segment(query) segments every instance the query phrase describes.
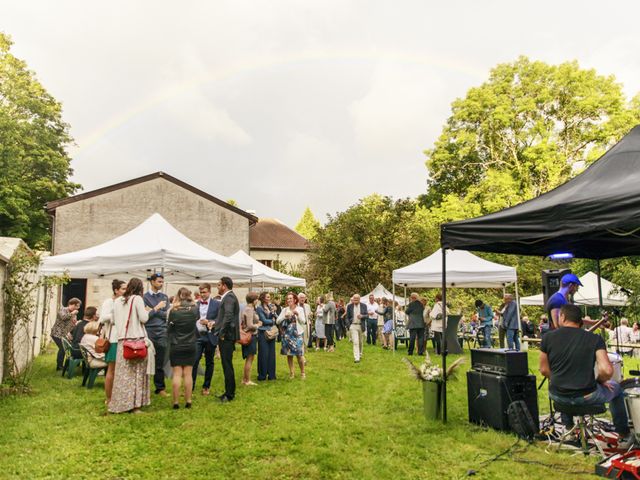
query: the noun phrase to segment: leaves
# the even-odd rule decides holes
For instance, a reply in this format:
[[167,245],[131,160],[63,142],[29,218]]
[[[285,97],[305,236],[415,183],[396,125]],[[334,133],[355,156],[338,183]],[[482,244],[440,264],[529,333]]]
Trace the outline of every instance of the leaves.
[[301,218],[298,223],[295,227],[295,231],[304,237],[309,240],[313,240],[321,226],[320,222],[316,218],[309,207],[307,206]]

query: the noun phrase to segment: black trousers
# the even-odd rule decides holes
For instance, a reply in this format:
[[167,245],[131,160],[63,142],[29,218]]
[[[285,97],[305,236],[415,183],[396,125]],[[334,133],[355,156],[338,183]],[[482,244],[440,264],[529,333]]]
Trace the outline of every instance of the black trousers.
[[367,318],[367,330],[366,343],[375,345],[377,337],[377,318],[375,319]]
[[501,349],[505,348],[506,329],[500,326],[498,328],[499,341],[499,345]]
[[204,376],[203,389],[210,389],[212,377],[214,372],[214,351],[215,349],[207,335],[201,335],[197,332],[196,347],[196,360],[194,364],[192,373],[193,383],[193,387],[195,390],[198,369],[202,355],[204,355],[205,361],[205,371]]
[[219,340],[219,344],[221,359],[225,382],[225,390],[224,394],[229,400],[233,400],[235,396],[236,387],[234,367],[233,366],[233,353],[235,349],[235,341],[226,339],[222,340]]
[[327,346],[330,347],[334,345],[334,340],[333,336],[334,332],[334,324],[325,324],[325,332],[327,340]]
[[439,355],[442,353],[442,332],[440,332],[434,331],[433,342],[435,353]]
[[65,353],[61,338],[59,337],[52,336],[51,338],[53,339],[58,348],[58,351],[56,359],[56,369],[60,371],[63,367]]
[[424,355],[424,338],[425,328],[417,328],[415,329],[410,329],[410,337],[408,351],[408,355],[413,355],[415,342],[417,341],[418,349],[418,355]]
[[257,379],[260,381],[268,379],[271,380],[276,380],[276,340],[267,340],[264,331],[260,330],[258,332],[258,375]]
[[154,381],[155,393],[157,393],[166,389],[165,382],[165,373],[164,368],[166,360],[167,348],[167,335],[157,335],[149,334],[148,330],[148,335],[154,346],[155,352],[155,372],[153,380]]

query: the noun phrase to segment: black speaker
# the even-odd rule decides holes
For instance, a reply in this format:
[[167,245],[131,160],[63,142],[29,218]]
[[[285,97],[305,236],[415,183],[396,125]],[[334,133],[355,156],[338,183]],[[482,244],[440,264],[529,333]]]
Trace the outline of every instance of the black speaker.
[[524,401],[536,426],[539,427],[539,418],[536,383],[536,378],[532,375],[517,377],[509,377],[474,371],[467,371],[469,422],[489,426],[496,429],[510,431],[508,412],[510,403],[520,400]]
[[493,349],[483,348],[481,349],[471,349],[471,368],[477,371],[481,371],[498,375],[513,376],[525,376],[529,374],[527,352],[523,352],[504,349]]
[[551,296],[559,290],[561,278],[566,274],[571,273],[571,269],[554,269],[550,270],[542,270],[542,281],[543,297],[544,305],[546,305],[549,298]]

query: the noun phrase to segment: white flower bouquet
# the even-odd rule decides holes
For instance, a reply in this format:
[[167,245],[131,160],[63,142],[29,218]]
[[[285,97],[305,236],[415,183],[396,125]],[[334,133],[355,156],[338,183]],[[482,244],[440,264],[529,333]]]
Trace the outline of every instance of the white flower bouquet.
[[[404,356],[402,360],[408,365],[410,373],[413,376],[418,380],[422,381],[435,382],[440,383],[444,381],[445,376],[441,367],[433,363],[432,362],[428,353],[427,352],[424,363],[417,367],[409,360]],[[447,380],[463,362],[466,360],[462,357],[455,361],[447,368],[446,376]]]

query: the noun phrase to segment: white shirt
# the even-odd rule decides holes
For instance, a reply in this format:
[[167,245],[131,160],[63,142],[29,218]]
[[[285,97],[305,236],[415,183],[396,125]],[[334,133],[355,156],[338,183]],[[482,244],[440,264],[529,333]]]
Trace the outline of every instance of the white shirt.
[[118,339],[116,328],[114,328],[113,316],[114,300],[113,298],[107,298],[103,303],[100,310],[100,317],[99,322],[104,325],[105,330],[103,330],[105,334],[105,338],[109,340],[110,343],[117,343]]
[[[621,325],[613,330],[610,341],[611,346],[615,346],[619,339],[619,344],[625,344],[634,343],[633,338],[633,328],[623,325]],[[629,352],[634,349],[627,347],[620,347],[620,351],[625,353]]]
[[375,301],[372,303],[366,302],[368,317],[373,319],[377,319],[377,311],[379,307],[379,306]]
[[[430,316],[432,320],[431,327],[431,331],[443,333],[442,305],[442,302],[436,302],[430,312]],[[440,314],[440,319],[436,318]]]

